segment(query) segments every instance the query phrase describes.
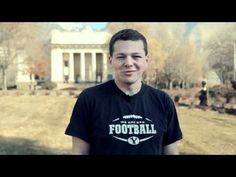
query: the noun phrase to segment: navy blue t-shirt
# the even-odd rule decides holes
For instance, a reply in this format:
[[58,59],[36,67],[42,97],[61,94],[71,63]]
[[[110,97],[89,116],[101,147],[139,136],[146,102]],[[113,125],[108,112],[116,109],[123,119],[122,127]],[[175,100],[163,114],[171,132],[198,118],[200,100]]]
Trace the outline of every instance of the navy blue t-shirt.
[[131,154],[138,155],[142,154],[147,155],[158,155],[162,154],[163,146],[170,144],[182,138],[182,133],[180,128],[176,111],[174,104],[170,97],[164,92],[142,83],[141,90],[136,94],[132,96],[128,96],[118,88],[113,80],[112,80],[105,83],[86,89],[80,94],[74,107],[70,121],[65,133],[65,134],[80,138],[90,144],[90,154],[118,154],[122,155]]

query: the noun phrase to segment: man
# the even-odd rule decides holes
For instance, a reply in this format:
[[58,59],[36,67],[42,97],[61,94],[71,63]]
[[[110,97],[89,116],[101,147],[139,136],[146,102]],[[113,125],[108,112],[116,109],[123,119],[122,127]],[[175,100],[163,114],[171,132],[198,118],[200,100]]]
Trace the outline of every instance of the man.
[[206,81],[202,81],[202,88],[199,93],[200,94],[199,99],[200,101],[199,105],[203,107],[207,106],[206,107],[208,106],[207,101],[207,94]]
[[178,154],[177,146],[175,142],[183,137],[178,121],[176,110],[173,102],[167,94],[162,91],[153,88],[147,85],[142,82],[142,76],[148,66],[148,56],[147,41],[143,35],[135,30],[129,29],[125,29],[118,32],[111,38],[109,48],[109,57],[110,63],[114,71],[114,80],[86,89],[81,93],[75,105],[70,122],[66,130],[66,134],[72,136],[72,150],[73,154],[107,154],[112,155],[116,154],[129,155],[150,155],[173,154]]

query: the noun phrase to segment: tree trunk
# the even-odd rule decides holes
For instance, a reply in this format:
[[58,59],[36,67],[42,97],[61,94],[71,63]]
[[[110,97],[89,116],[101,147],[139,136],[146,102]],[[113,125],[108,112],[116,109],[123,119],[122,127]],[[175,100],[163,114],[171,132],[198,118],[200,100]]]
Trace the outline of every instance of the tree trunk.
[[186,87],[184,88],[189,89],[190,87],[190,83],[186,81]]
[[7,89],[7,80],[6,75],[6,71],[3,67],[2,72],[3,81],[2,79],[3,82],[2,85],[3,86],[3,90],[6,91]]
[[170,81],[169,79],[168,84],[169,91],[170,90],[174,89],[173,88],[173,84],[172,80]]
[[182,81],[182,89],[186,88],[185,87],[185,81]]
[[32,92],[34,90],[33,83],[33,77],[31,73],[30,75],[30,88],[29,88]]

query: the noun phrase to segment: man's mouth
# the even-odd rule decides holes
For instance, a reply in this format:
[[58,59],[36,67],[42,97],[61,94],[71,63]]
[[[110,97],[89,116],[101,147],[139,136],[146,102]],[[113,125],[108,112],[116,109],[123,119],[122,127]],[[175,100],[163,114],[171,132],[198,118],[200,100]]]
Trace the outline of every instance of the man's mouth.
[[131,75],[137,71],[134,70],[127,70],[123,72],[125,75]]

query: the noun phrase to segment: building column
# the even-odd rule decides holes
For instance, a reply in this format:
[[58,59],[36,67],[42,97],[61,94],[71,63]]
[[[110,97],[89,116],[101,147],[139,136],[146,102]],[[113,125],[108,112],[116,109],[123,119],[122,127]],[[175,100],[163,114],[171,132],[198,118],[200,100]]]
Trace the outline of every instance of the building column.
[[59,49],[52,49],[51,54],[51,81],[54,82],[62,82],[64,81],[63,74],[63,64],[62,51]]
[[107,77],[108,73],[107,68],[108,62],[108,58],[106,57],[108,57],[106,52],[104,52],[103,55],[103,80],[101,81],[105,82],[103,81],[107,81],[108,78]]
[[81,76],[80,79],[81,81],[85,81],[85,54],[83,51],[81,54],[81,58],[80,71],[81,72],[80,75]]
[[92,81],[96,81],[96,53],[94,52],[92,52]]
[[69,55],[69,82],[71,83],[75,83],[74,72],[74,57],[72,52],[70,52]]

